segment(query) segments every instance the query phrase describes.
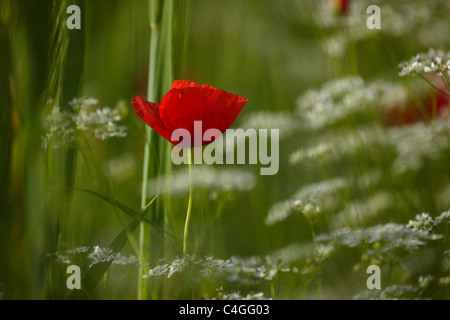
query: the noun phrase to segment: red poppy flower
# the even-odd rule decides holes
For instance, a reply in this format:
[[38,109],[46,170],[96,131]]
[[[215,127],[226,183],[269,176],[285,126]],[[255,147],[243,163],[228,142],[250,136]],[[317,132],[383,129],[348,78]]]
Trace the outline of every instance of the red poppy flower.
[[[177,129],[187,129],[192,137],[194,137],[194,121],[202,121],[202,138],[205,131],[209,129],[218,129],[222,133],[228,129],[237,117],[244,105],[249,100],[230,93],[223,90],[218,90],[209,85],[205,85],[201,86],[191,81],[181,80],[176,80],[172,85],[170,90],[165,94],[160,103],[153,103],[145,100],[138,96],[133,99],[132,104],[135,112],[143,121],[171,143],[178,144],[181,142],[172,140],[172,132]],[[211,141],[202,141],[201,146],[213,142]],[[193,138],[190,146],[198,146],[194,142]]]
[[346,15],[349,11],[350,5],[350,0],[333,0],[334,7],[337,13],[342,15]]
[[434,118],[441,118],[450,108],[450,97],[434,89],[432,94],[428,93],[419,101],[409,101],[406,106],[397,104],[388,106],[385,117],[388,125],[407,125],[430,120]]

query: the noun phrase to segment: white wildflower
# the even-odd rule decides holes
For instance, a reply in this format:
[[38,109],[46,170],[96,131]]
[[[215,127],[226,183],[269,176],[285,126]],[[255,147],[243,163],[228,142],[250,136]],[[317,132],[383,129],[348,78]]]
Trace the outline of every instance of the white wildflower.
[[46,255],[48,259],[49,259],[53,262],[61,264],[70,264],[71,262],[71,260],[69,256],[63,253],[57,252],[53,252],[55,253],[49,253]]
[[[72,144],[76,142],[77,134],[85,133],[89,131],[93,132],[95,137],[99,139],[104,140],[115,137],[123,137],[127,136],[126,127],[117,124],[122,120],[118,110],[107,107],[96,109],[93,107],[98,105],[98,100],[93,98],[87,98],[83,97],[79,99],[74,97],[69,103],[70,109],[64,111],[58,106],[52,106],[49,114],[43,117],[43,136],[42,134],[43,147],[46,148],[50,145],[54,148]],[[51,99],[49,102],[53,102]]]
[[98,246],[94,246],[94,251],[90,252],[88,256],[92,261],[91,266],[99,263],[112,261],[115,259],[116,255],[110,248],[103,248]]
[[[193,166],[192,171],[192,187],[195,189],[202,188],[211,192],[214,191],[218,193],[222,193],[234,191],[249,191],[255,186],[256,180],[254,174],[248,171],[237,169],[219,169],[209,166]],[[153,195],[157,193],[160,194],[169,194],[180,197],[185,195],[190,191],[189,174],[188,170],[181,169],[170,174],[170,176],[161,176],[153,180],[149,181],[149,193]]]
[[85,253],[89,251],[90,250],[90,246],[83,246],[79,247],[72,249],[66,251],[68,255],[80,255]]
[[282,248],[277,250],[271,254],[273,260],[280,260],[286,263],[290,263],[301,260],[304,260],[312,254],[314,249],[313,245],[310,243],[294,243],[296,244],[291,244]]
[[319,129],[336,122],[347,118],[347,116],[363,111],[375,106],[377,102],[380,102],[384,95],[392,89],[390,83],[381,82],[365,83],[361,77],[357,76],[347,76],[337,79],[328,81],[318,89],[310,89],[301,95],[297,100],[297,114],[304,119],[311,129]]
[[434,278],[433,276],[429,275],[427,276],[420,276],[418,279],[418,287],[422,289],[428,287],[432,282]]
[[401,70],[399,74],[401,76],[413,75],[418,74],[436,72],[440,76],[450,75],[450,52],[444,53],[443,51],[439,50],[430,49],[427,53],[421,53],[414,56],[408,61],[400,63],[399,66]]
[[431,216],[427,213],[423,213],[421,214],[416,216],[414,220],[410,220],[408,224],[407,223],[407,227],[411,228],[416,231],[431,231],[433,227],[433,220]]
[[47,149],[49,145],[53,148],[58,148],[65,145],[71,145],[75,141],[74,134],[74,128],[73,123],[71,120],[71,113],[66,111],[62,111],[59,106],[53,106],[50,113],[44,117],[42,125],[44,131],[42,137],[42,144],[44,149]]
[[279,137],[282,139],[287,138],[300,128],[300,121],[287,112],[278,112],[278,113],[266,111],[258,111],[246,115],[241,123],[240,128],[245,129],[254,129],[257,131],[260,129],[269,129],[267,130],[275,129],[279,129]]
[[278,260],[275,262],[270,256],[266,256],[264,262],[259,256],[248,257],[250,258],[231,257],[232,265],[226,270],[228,273],[227,280],[231,282],[255,283],[261,280],[271,281],[281,273],[292,272],[296,272],[296,269],[292,268]]
[[386,132],[385,128],[379,125],[362,125],[350,130],[345,129],[343,130],[338,130],[324,134],[322,139],[333,145],[333,152],[325,160],[339,160],[343,158],[348,157],[367,150],[371,150],[375,148],[382,149],[392,148],[392,142]]
[[182,258],[177,257],[169,263],[161,264],[149,270],[148,274],[143,277],[156,277],[167,276],[167,278],[171,278],[175,274],[184,272],[188,267],[197,261],[196,255],[189,255],[189,254]]
[[201,260],[201,261],[196,262],[201,265],[202,269],[200,272],[203,276],[210,277],[219,272],[220,272],[233,265],[229,259],[226,260],[216,259],[212,256],[208,256]]
[[265,223],[268,225],[272,225],[287,218],[291,215],[297,212],[305,214],[318,214],[326,208],[333,207],[338,200],[338,194],[341,189],[345,188],[348,184],[345,179],[337,178],[308,185],[298,191],[291,199],[274,204],[270,210],[266,218]]
[[417,171],[422,168],[425,159],[438,159],[450,146],[450,133],[445,130],[447,123],[450,123],[450,119],[438,119],[429,124],[420,122],[407,127],[397,127],[393,128],[388,131],[388,136],[394,145],[398,153],[398,157],[394,162],[392,166],[392,170],[395,175],[400,175],[406,172]]
[[161,264],[163,265],[159,265],[149,270],[148,274],[147,275],[143,275],[144,278],[153,277],[160,277],[164,275],[167,275],[169,270],[169,265],[167,264]]
[[263,292],[255,293],[249,293],[245,296],[240,294],[238,290],[237,292],[226,293],[223,291],[223,287],[219,287],[218,289],[217,287],[217,296],[212,298],[212,300],[271,300],[268,298],[264,297],[264,293]]
[[[322,41],[324,52],[330,56],[339,58],[343,56],[347,51],[349,44],[371,38],[381,33],[389,37],[399,37],[415,30],[420,30],[429,23],[432,13],[437,9],[442,10],[442,2],[445,4],[445,1],[435,1],[433,5],[407,1],[382,1],[377,3],[382,9],[382,28],[374,31],[367,28],[366,24],[367,16],[364,14],[369,6],[375,3],[371,0],[361,0],[352,2],[349,10],[345,15],[337,14],[335,6],[329,5],[333,1],[323,0],[321,1],[314,1],[313,10],[308,10],[308,15],[310,15],[314,23],[324,31],[322,33],[327,35]],[[307,16],[304,18],[311,18]]]
[[106,161],[102,163],[102,171],[105,176],[116,181],[117,182],[121,182],[125,181],[130,178],[136,173],[137,161],[136,157],[133,153],[129,152],[117,157]]
[[187,255],[186,256],[182,258],[178,258],[174,259],[168,267],[168,271],[167,276],[169,278],[174,275],[174,274],[183,272],[195,258],[195,256]]
[[396,203],[394,197],[390,194],[386,192],[380,191],[366,198],[354,200],[346,206],[348,207],[331,218],[331,225],[336,228],[341,228],[350,224],[356,226],[364,225],[367,221],[373,218],[378,214],[393,204]]
[[360,189],[365,190],[371,187],[374,187],[379,184],[382,179],[382,173],[380,169],[377,168],[370,171],[359,176],[356,183],[359,188]]
[[77,261],[82,258],[85,258],[90,261],[90,267],[96,264],[107,262],[110,262],[114,265],[139,265],[140,261],[136,256],[130,255],[129,257],[125,256],[118,252],[116,254],[111,248],[105,248],[98,246],[83,246],[72,249],[70,249],[60,252],[53,253],[46,255],[50,258],[57,263],[67,264],[71,263],[75,260]]
[[296,165],[300,163],[305,160],[313,160],[320,159],[324,157],[333,150],[329,143],[322,143],[318,145],[308,149],[301,149],[296,151],[290,155],[289,161],[291,165]]
[[371,227],[352,230],[345,228],[339,229],[330,234],[324,234],[318,235],[315,239],[317,243],[332,244],[337,247],[342,246],[352,247],[372,245],[377,244],[377,246],[368,250],[369,256],[373,256],[379,258],[383,255],[388,255],[392,260],[401,259],[400,252],[409,253],[413,253],[430,241],[442,239],[442,235],[434,234],[424,230],[419,230],[412,228],[408,225],[389,223],[383,225],[379,225]]
[[416,297],[420,290],[416,285],[407,284],[409,285],[393,285],[389,286],[382,290],[366,290],[357,294],[352,298],[357,300],[378,299],[406,299]]
[[123,265],[121,266],[128,265],[140,265],[140,261],[137,257],[132,255],[128,257],[124,256],[119,253],[117,253],[113,261],[113,264],[116,265]]
[[440,285],[449,286],[450,284],[450,276],[445,277],[439,278],[438,282]]

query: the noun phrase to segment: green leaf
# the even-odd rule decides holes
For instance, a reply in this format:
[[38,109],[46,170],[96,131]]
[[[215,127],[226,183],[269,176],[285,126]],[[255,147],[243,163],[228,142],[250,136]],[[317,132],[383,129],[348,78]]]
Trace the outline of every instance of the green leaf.
[[[74,290],[68,299],[87,299],[90,295],[90,291],[95,288],[95,287],[104,274],[109,268],[113,261],[109,261],[105,262],[92,265],[81,281],[81,290]],[[137,227],[143,218],[147,210],[153,203],[157,197],[156,195],[145,207],[141,209],[121,232],[117,236],[108,247],[110,249],[115,253],[118,253],[125,246],[128,241],[128,235],[134,232]]]
[[[118,208],[124,212],[125,213],[132,217],[134,217],[139,213],[135,211],[135,210],[131,208],[114,198],[110,196],[94,191],[86,189],[76,188],[74,189],[76,190],[92,194],[108,202],[112,205]],[[142,219],[147,223],[151,224],[151,223],[148,219],[144,218]]]

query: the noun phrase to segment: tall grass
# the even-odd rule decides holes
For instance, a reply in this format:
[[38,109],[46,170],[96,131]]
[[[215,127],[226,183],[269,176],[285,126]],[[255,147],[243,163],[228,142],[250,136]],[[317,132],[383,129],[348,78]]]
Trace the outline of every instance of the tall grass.
[[[336,1],[243,1],[123,0],[67,1],[36,0],[24,1],[0,0],[0,240],[0,298],[187,299],[434,298],[449,298],[449,224],[450,192],[448,110],[440,92],[418,77],[400,77],[398,64],[431,47],[449,52],[447,0],[380,2],[382,9],[382,30],[370,32],[365,26],[367,0],[354,2],[345,16],[335,10]],[[280,129],[280,170],[276,176],[259,176],[259,165],[173,166],[170,157],[171,145],[134,115],[130,101],[136,94],[158,103],[176,79],[194,80],[250,99],[233,125],[245,129]],[[69,2],[81,7],[82,30],[68,30],[65,26]],[[366,290],[367,267],[374,264],[381,267],[382,290]],[[68,290],[66,269],[71,263],[81,267],[82,290]],[[52,140],[45,139],[49,123],[54,124]],[[424,71],[422,75],[436,87],[440,83]],[[107,140],[95,130],[111,128]]]
[[[69,30],[66,26],[66,22],[63,18],[69,5],[68,1],[62,1],[52,3],[52,14],[50,20],[52,26],[51,37],[49,78],[47,87],[46,98],[54,102],[47,107],[55,105],[60,106],[62,112],[72,112],[70,102],[81,97],[82,81],[84,68],[85,46],[85,39],[84,34],[87,24],[82,24],[81,30]],[[52,219],[50,235],[52,244],[49,253],[64,249],[68,245],[67,232],[67,221],[70,211],[73,191],[77,169],[78,149],[74,146],[69,145],[62,148],[55,149],[51,145],[44,153],[45,170],[44,175],[45,190],[44,197],[46,214]],[[59,298],[64,296],[65,288],[51,285],[55,283],[61,283],[64,278],[57,280],[61,275],[61,268],[53,272],[51,267],[48,277],[50,286],[49,291],[49,297]],[[84,1],[80,0],[75,3],[83,13],[86,8]]]

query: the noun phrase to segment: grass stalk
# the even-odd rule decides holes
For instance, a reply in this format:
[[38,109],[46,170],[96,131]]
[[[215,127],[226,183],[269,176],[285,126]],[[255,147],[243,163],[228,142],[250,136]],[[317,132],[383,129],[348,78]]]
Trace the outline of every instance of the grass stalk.
[[[149,18],[151,34],[150,35],[150,50],[149,59],[148,82],[147,100],[154,102],[158,101],[157,91],[158,93],[157,67],[158,55],[161,32],[160,21],[160,10],[162,10],[162,3],[158,0],[149,0]],[[142,262],[138,274],[138,287],[137,296],[140,301],[148,298],[148,280],[142,276],[148,272],[148,254],[145,250],[150,238],[151,227],[142,221],[139,228],[139,244],[140,258]],[[148,180],[152,174],[150,168],[150,152],[153,140],[154,132],[150,127],[146,126],[143,166],[143,171],[141,193],[141,208],[145,205],[147,198],[147,186]]]
[[183,255],[185,256],[187,253],[187,247],[189,228],[190,221],[191,217],[192,207],[193,194],[192,177],[192,157],[191,153],[192,151],[190,148],[188,152],[189,166],[189,193],[188,204],[185,223],[184,229],[183,246]]

